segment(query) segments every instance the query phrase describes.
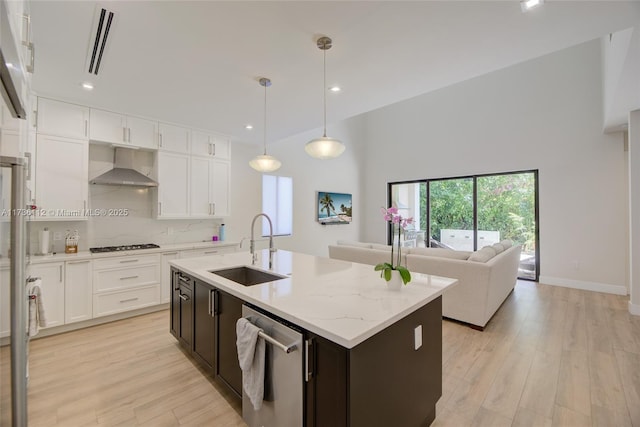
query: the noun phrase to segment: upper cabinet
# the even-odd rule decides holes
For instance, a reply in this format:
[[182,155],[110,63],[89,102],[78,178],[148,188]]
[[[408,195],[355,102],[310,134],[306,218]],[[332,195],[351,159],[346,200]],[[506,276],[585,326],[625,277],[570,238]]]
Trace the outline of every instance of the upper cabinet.
[[159,142],[159,150],[188,154],[189,152],[190,133],[190,129],[178,126],[164,123],[160,123],[159,127],[160,131]]
[[89,138],[89,108],[79,105],[42,98],[38,98],[38,105],[36,122],[37,132],[54,136],[66,137],[80,139],[85,139]]
[[158,148],[158,123],[154,121],[140,118],[92,108],[90,111],[90,139],[97,142],[101,142],[154,150]]
[[221,159],[229,159],[229,140],[225,138],[194,130],[191,134],[192,135],[191,144],[191,154],[193,155],[211,157]]

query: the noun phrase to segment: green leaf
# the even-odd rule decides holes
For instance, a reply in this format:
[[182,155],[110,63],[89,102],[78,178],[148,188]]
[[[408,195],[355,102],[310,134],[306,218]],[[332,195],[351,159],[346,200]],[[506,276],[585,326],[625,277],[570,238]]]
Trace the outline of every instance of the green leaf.
[[391,278],[391,269],[385,269],[384,272],[384,277],[386,281],[389,281]]
[[397,269],[399,272],[405,285],[409,282],[411,281],[411,275],[409,271],[409,270],[404,267],[400,266],[398,266]]
[[379,271],[384,269],[385,268],[385,264],[378,264],[374,267],[374,271]]

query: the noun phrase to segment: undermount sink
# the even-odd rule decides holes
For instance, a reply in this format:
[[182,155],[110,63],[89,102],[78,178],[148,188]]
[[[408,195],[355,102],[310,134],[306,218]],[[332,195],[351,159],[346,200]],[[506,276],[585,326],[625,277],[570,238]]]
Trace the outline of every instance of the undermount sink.
[[217,270],[210,270],[209,272],[215,275],[217,275],[245,286],[251,286],[267,282],[283,279],[288,277],[273,274],[244,266]]

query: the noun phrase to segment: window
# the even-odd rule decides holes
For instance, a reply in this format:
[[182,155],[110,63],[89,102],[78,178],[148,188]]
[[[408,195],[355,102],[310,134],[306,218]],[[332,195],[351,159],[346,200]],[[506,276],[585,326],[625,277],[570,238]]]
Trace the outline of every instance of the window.
[[505,239],[509,239],[523,246],[519,271],[519,278],[537,280],[539,272],[537,190],[537,171],[533,170],[452,178],[429,179],[389,184],[389,205],[397,207],[403,216],[412,217],[416,220],[412,229],[405,231],[403,246],[419,246],[447,248],[456,250],[473,251]]
[[[271,219],[273,224],[273,235],[292,235],[292,216],[293,210],[292,205],[293,201],[292,182],[292,178],[279,176],[267,175],[263,175],[262,204],[262,211],[268,215]],[[262,224],[262,236],[269,236],[269,225],[267,220],[263,217]]]

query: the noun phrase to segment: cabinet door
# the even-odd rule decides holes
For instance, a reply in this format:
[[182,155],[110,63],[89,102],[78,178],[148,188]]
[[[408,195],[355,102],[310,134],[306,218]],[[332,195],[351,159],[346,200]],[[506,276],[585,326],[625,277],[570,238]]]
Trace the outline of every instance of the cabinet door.
[[152,149],[154,150],[158,148],[158,143],[157,139],[158,131],[158,122],[129,116],[127,118],[127,142],[134,146],[142,148]]
[[191,162],[190,173],[190,216],[195,217],[207,217],[213,216],[213,196],[212,192],[213,186],[213,160],[205,157],[200,157],[192,156],[190,162]]
[[64,277],[64,263],[59,263],[53,263],[30,265],[27,269],[28,276],[41,278],[42,283],[41,288],[42,300],[44,305],[45,315],[47,322],[47,327],[53,327],[65,324],[65,300]]
[[230,166],[229,162],[223,161],[213,160],[213,172],[212,185],[213,183],[212,194],[213,212],[214,216],[219,217],[230,216],[230,199],[229,195],[230,189]]
[[191,153],[192,155],[213,157],[213,147],[210,135],[202,132],[196,131],[191,131]]
[[89,108],[82,106],[52,100],[44,98],[38,98],[37,127],[37,132],[56,136],[85,139],[89,137]]
[[348,377],[348,355],[346,349],[312,333],[306,333],[306,340],[311,343],[309,349],[308,362],[311,374],[309,381],[305,383],[306,389],[305,397],[306,401],[306,426],[310,427],[331,426],[339,427],[348,425],[348,413],[347,409],[348,395],[347,381]]
[[242,316],[242,301],[235,297],[220,291],[216,291],[217,313],[217,377],[225,383],[238,395],[242,396],[242,372],[238,360],[236,342],[236,323]]
[[191,288],[181,283],[179,290],[180,320],[179,341],[190,350],[192,349],[193,337],[193,297]]
[[171,269],[169,263],[170,260],[178,259],[178,252],[172,252],[170,253],[165,253],[161,254],[161,276],[160,280],[161,286],[161,298],[160,302],[165,303],[170,302],[171,298]]
[[65,324],[91,319],[93,316],[93,297],[92,274],[92,267],[90,259],[81,261],[69,261],[65,263]]
[[9,267],[4,269],[0,269],[0,338],[9,336],[11,327],[10,324],[10,271]]
[[216,362],[215,357],[215,299],[216,291],[209,286],[195,280],[194,283],[194,319],[193,346],[194,354],[199,361],[213,374]]
[[212,137],[211,142],[213,155],[215,158],[227,160],[230,159],[230,144],[228,139],[220,137]]
[[189,144],[190,130],[186,128],[181,127],[164,123],[159,123],[159,149],[167,151],[171,151],[185,154],[189,153]]
[[[177,270],[171,269],[171,292],[170,315],[170,332],[175,338],[179,340],[180,334],[180,324],[181,320],[180,307],[180,287],[182,275]],[[189,280],[185,275],[182,280]]]
[[48,136],[39,134],[37,138],[36,159],[37,170],[36,195],[36,203],[39,209],[47,210],[46,215],[37,218],[42,219],[86,219],[83,209],[87,208],[88,190],[88,141]]
[[107,111],[95,109],[91,108],[90,111],[90,139],[108,143],[127,144],[127,137],[126,120],[123,115]]
[[188,217],[189,205],[189,165],[190,159],[188,155],[177,154],[162,152],[158,152],[157,156],[158,162],[158,197],[157,216],[160,218],[184,218]]

